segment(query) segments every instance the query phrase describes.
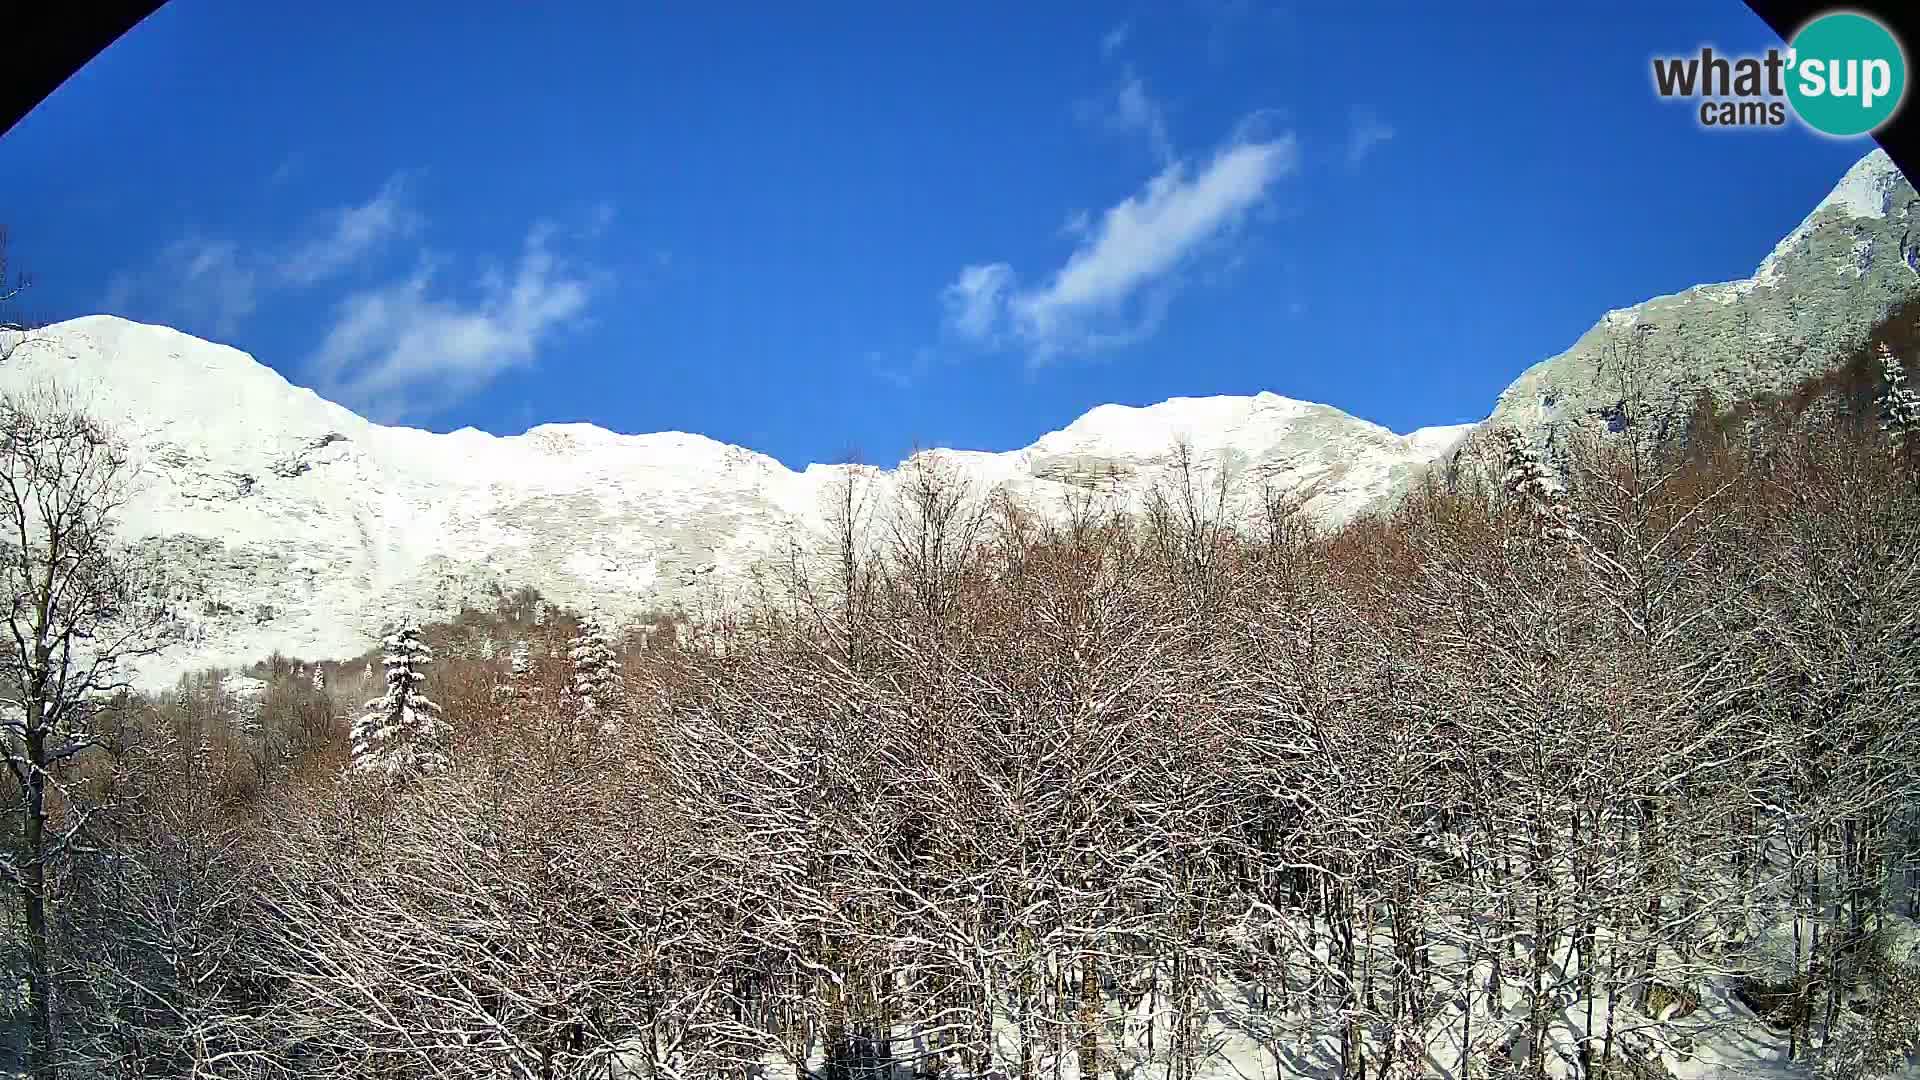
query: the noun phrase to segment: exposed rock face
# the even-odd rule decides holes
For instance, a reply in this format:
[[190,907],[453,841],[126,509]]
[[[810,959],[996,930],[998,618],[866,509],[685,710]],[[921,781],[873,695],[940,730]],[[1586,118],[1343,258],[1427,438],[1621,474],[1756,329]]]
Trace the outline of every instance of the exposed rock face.
[[1618,367],[1643,372],[1647,419],[1662,435],[1684,421],[1701,392],[1722,406],[1760,393],[1778,393],[1834,368],[1896,304],[1920,291],[1920,196],[1883,151],[1875,150],[1855,164],[1826,198],[1782,240],[1748,279],[1697,287],[1609,313],[1569,349],[1528,369],[1502,394],[1484,427],[1514,425],[1551,459],[1576,427],[1618,428],[1623,404]]
[[[167,329],[96,315],[47,328],[0,367],[0,389],[58,381],[126,436],[142,473],[124,521],[127,535],[163,548],[182,580],[192,640],[141,670],[141,682],[156,686],[202,665],[248,663],[275,650],[314,659],[350,656],[370,647],[388,618],[403,607],[433,618],[529,584],[564,605],[596,607],[613,619],[724,602],[748,586],[755,569],[784,564],[794,541],[807,547],[825,535],[835,493],[853,469],[815,465],[797,473],[753,451],[688,434],[621,435],[583,424],[546,425],[504,439],[468,428],[447,434],[376,425],[284,379],[244,353]],[[1024,450],[1001,453],[935,451],[918,459],[959,475],[977,498],[1002,489],[1043,513],[1089,491],[1135,505],[1168,474],[1176,441],[1188,440],[1208,477],[1220,466],[1299,494],[1321,522],[1345,521],[1434,457],[1454,431],[1434,428],[1403,437],[1333,409],[1264,394],[1250,398],[1177,399],[1147,408],[1103,406]],[[868,513],[879,521],[894,497],[898,471],[860,469]]]

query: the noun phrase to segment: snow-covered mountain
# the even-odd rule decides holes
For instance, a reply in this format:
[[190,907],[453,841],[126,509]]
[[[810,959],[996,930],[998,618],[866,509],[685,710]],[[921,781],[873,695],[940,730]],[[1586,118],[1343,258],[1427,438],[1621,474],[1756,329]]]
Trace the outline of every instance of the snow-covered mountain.
[[[723,601],[759,567],[786,560],[792,544],[824,536],[834,494],[852,466],[813,466],[796,473],[766,455],[690,433],[618,434],[587,424],[549,424],[507,438],[469,429],[443,434],[375,424],[298,386],[241,351],[161,327],[96,315],[46,327],[0,368],[0,389],[58,381],[122,432],[142,473],[123,526],[128,536],[161,545],[190,587],[195,639],[144,669],[141,681],[158,685],[198,666],[248,663],[275,650],[312,658],[357,655],[400,607],[435,616],[528,584],[562,604],[598,608],[614,619]],[[1303,494],[1317,519],[1336,523],[1367,507],[1451,441],[1457,429],[1429,429],[1402,436],[1329,407],[1265,395],[1178,399],[1143,408],[1104,405],[1022,450],[1002,453],[932,450],[927,458],[961,475],[976,496],[1003,488],[1037,511],[1065,506],[1067,493],[1089,489],[1136,502],[1162,474],[1177,440],[1191,444],[1198,458]],[[898,471],[863,469],[866,505],[884,515]]]
[[[587,424],[548,424],[508,438],[469,429],[443,434],[375,424],[286,380],[245,353],[164,328],[98,315],[45,328],[0,367],[0,390],[59,380],[124,433],[143,472],[125,521],[128,535],[163,547],[192,591],[193,640],[147,666],[141,681],[157,686],[199,666],[248,663],[275,650],[316,659],[358,654],[401,608],[434,617],[529,584],[564,605],[599,609],[613,620],[727,602],[763,569],[824,538],[842,483],[857,473],[869,513],[884,515],[895,498],[900,471],[814,465],[798,473],[757,452],[684,432],[624,436]],[[1920,290],[1920,197],[1879,150],[1862,159],[1747,280],[1703,286],[1610,313],[1566,352],[1528,369],[1501,397],[1488,421],[1398,434],[1335,409],[1276,396],[1179,398],[1142,408],[1103,405],[1021,450],[999,453],[936,449],[914,460],[950,470],[979,498],[1003,490],[1035,512],[1058,511],[1089,490],[1136,505],[1171,473],[1176,443],[1186,443],[1206,470],[1228,467],[1249,499],[1267,485],[1298,496],[1314,519],[1333,525],[1386,503],[1483,427],[1512,423],[1549,448],[1569,424],[1605,425],[1619,398],[1596,364],[1624,330],[1652,325],[1653,379],[1678,418],[1699,389],[1723,398],[1788,387],[1843,357],[1896,302]]]

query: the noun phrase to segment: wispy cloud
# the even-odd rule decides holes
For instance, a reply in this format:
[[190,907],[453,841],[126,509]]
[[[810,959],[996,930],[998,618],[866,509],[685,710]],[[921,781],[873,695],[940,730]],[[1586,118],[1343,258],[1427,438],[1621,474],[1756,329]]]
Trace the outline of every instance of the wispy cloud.
[[208,237],[196,231],[167,246],[149,267],[117,273],[110,280],[101,305],[104,311],[117,312],[144,301],[169,318],[187,320],[220,337],[230,337],[258,306],[260,287],[258,271],[233,242]]
[[368,202],[327,211],[306,240],[279,257],[277,271],[282,278],[295,285],[310,285],[338,273],[379,252],[388,242],[414,234],[423,223],[423,218],[409,203],[405,174],[395,174]]
[[513,368],[532,364],[543,341],[581,323],[593,292],[601,283],[595,274],[562,261],[550,248],[552,225],[534,226],[511,273],[482,273],[470,299],[456,299],[438,286],[438,265],[429,261],[407,278],[347,296],[337,307],[337,321],[312,357],[307,368],[322,392],[376,420],[389,422],[433,414]]
[[1110,207],[1086,231],[1077,249],[1043,284],[1021,289],[1014,268],[1003,262],[967,266],[942,293],[947,325],[958,336],[985,345],[1013,344],[1027,351],[1031,363],[1044,363],[1065,354],[1087,352],[1141,340],[1157,329],[1176,286],[1179,271],[1215,242],[1232,233],[1265,198],[1274,182],[1298,168],[1296,142],[1290,134],[1265,140],[1236,139],[1197,169],[1185,161],[1172,162],[1135,194]]
[[1383,121],[1375,109],[1365,106],[1355,106],[1351,111],[1345,150],[1345,158],[1349,167],[1356,166],[1380,145],[1392,139],[1396,133],[1394,129]]
[[1130,71],[1115,93],[1105,116],[1105,124],[1109,130],[1124,134],[1138,134],[1145,137],[1158,160],[1163,164],[1173,161],[1175,156],[1172,141],[1169,135],[1164,108],[1149,92],[1145,84],[1138,75]]
[[948,324],[962,336],[979,341],[990,340],[998,330],[1015,278],[1012,268],[1004,263],[966,266],[942,294]]
[[[379,421],[434,414],[509,369],[532,363],[542,342],[583,321],[591,297],[609,283],[606,275],[586,265],[561,259],[555,248],[596,238],[614,222],[615,206],[602,200],[565,224],[543,222],[531,227],[512,266],[481,270],[466,290],[446,287],[451,258],[416,249],[411,273],[348,293],[334,303],[335,319],[308,360],[307,373],[319,390]],[[413,205],[410,176],[395,173],[369,199],[320,213],[293,241],[246,250],[230,240],[193,232],[169,246],[143,268],[111,280],[101,309],[175,322],[188,329],[231,337],[267,296],[314,292],[424,232],[427,218]]]
[[[1165,106],[1152,95],[1131,63],[1123,65],[1123,80],[1104,97],[1081,105],[1082,116],[1110,132],[1131,136],[1140,135],[1146,139],[1157,159],[1164,165],[1172,161],[1175,154],[1167,123]],[[1130,21],[1113,28],[1102,38],[1102,55],[1111,59],[1125,47],[1129,39],[1132,25]]]
[[234,335],[272,291],[309,288],[379,253],[392,240],[414,234],[425,220],[408,202],[404,175],[396,175],[366,202],[334,209],[317,217],[302,238],[287,244],[245,248],[235,241],[192,228],[146,263],[113,276],[101,301],[102,310],[115,313],[137,310],[145,317],[161,319],[224,337]]

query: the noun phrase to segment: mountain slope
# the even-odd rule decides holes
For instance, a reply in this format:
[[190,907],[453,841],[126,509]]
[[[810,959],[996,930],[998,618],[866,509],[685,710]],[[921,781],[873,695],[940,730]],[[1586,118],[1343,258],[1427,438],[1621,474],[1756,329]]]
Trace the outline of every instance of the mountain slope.
[[1900,300],[1920,292],[1920,196],[1883,151],[1875,150],[1856,163],[1798,227],[1788,233],[1747,279],[1696,287],[1608,313],[1566,351],[1528,368],[1503,392],[1482,430],[1512,424],[1553,457],[1576,427],[1619,428],[1624,393],[1616,372],[1621,366],[1640,372],[1651,423],[1662,436],[1684,424],[1698,394],[1707,394],[1722,406],[1761,394],[1779,394],[1834,368]]
[[[599,607],[616,619],[701,604],[748,583],[752,571],[823,535],[833,493],[855,467],[815,465],[797,473],[764,455],[688,433],[621,435],[586,424],[550,424],[507,438],[469,429],[443,434],[377,425],[288,381],[244,353],[164,328],[98,315],[45,328],[0,369],[0,390],[57,380],[125,435],[142,474],[124,520],[127,535],[162,546],[187,583],[194,638],[141,671],[144,685],[165,684],[195,666],[248,663],[275,650],[314,658],[361,652],[397,608],[435,617],[529,584],[562,604]],[[1455,429],[1430,429],[1403,437],[1328,407],[1263,395],[1175,400],[1148,407],[1102,406],[1023,450],[1001,453],[934,451],[921,459],[953,469],[977,496],[1003,488],[1034,510],[1062,507],[1067,493],[1092,488],[1136,504],[1163,474],[1175,440],[1188,440],[1203,462],[1266,478],[1305,497],[1310,514],[1332,524],[1372,504],[1451,441]],[[896,473],[860,469],[871,481],[870,506],[887,507]]]

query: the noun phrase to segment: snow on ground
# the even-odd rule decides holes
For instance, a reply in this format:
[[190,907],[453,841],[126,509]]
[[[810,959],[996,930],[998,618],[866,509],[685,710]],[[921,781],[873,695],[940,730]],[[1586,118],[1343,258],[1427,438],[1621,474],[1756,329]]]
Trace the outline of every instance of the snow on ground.
[[266,680],[236,673],[227,675],[221,680],[220,687],[223,693],[240,701],[255,701],[265,696],[269,688]]
[[[1804,1045],[1790,1060],[1788,1035],[1765,1024],[1734,997],[1731,976],[1710,974],[1687,980],[1700,1002],[1692,1011],[1650,1017],[1625,992],[1615,1001],[1612,1028],[1616,1055],[1646,1061],[1677,1080],[1809,1080],[1813,1066]],[[1259,987],[1223,979],[1211,985],[1206,1023],[1195,1044],[1204,1048],[1190,1075],[1195,1080],[1331,1080],[1339,1075],[1338,1027],[1330,985],[1311,1019],[1296,1009],[1269,1008]],[[1502,1047],[1519,1064],[1530,1058],[1525,977],[1513,971],[1497,1003],[1483,992],[1489,959],[1483,954],[1474,966],[1476,990],[1471,1005],[1472,1056],[1464,1053],[1462,1000],[1457,993],[1443,998],[1438,1013],[1416,1039],[1424,1078],[1460,1080],[1462,1059],[1470,1057],[1474,1077],[1485,1076],[1489,1052]],[[1166,1049],[1174,1043],[1167,1025],[1170,987],[1148,972],[1122,977],[1128,993],[1106,995],[1101,1049],[1103,1074],[1147,1078],[1174,1074]],[[1592,1003],[1570,994],[1548,1019],[1546,1076],[1569,1080],[1580,1075],[1574,1050],[1582,1038],[1605,1039],[1609,1027],[1604,997]],[[1079,1078],[1075,1027],[1070,1025],[1029,1045],[1034,1076],[1071,1080]],[[1791,962],[1791,926],[1767,926],[1720,964],[1721,971]],[[1012,1013],[1000,1009],[995,1016],[994,1052],[1003,1076],[1016,1076],[1022,1056],[1019,1027]],[[1920,941],[1920,923],[1891,912],[1885,919],[1896,956]],[[1429,949],[1435,969],[1456,974],[1468,969],[1466,954],[1455,946],[1435,942]],[[793,1063],[769,1054],[758,1073],[762,1080],[799,1080]],[[1578,971],[1556,962],[1548,973],[1549,985],[1574,986]],[[1297,956],[1287,975],[1291,986],[1307,985],[1314,971]],[[818,1040],[809,1045],[805,1065],[816,1074],[826,1063]],[[894,1031],[894,1046],[917,1047],[914,1031],[902,1026]],[[1368,1041],[1369,1075],[1377,1075],[1382,1048]],[[623,1075],[651,1075],[641,1060],[628,1058]],[[1325,946],[1316,951],[1320,971],[1333,967]],[[1379,953],[1391,952],[1391,939],[1383,932],[1375,944]],[[1265,989],[1277,998],[1275,979]]]

